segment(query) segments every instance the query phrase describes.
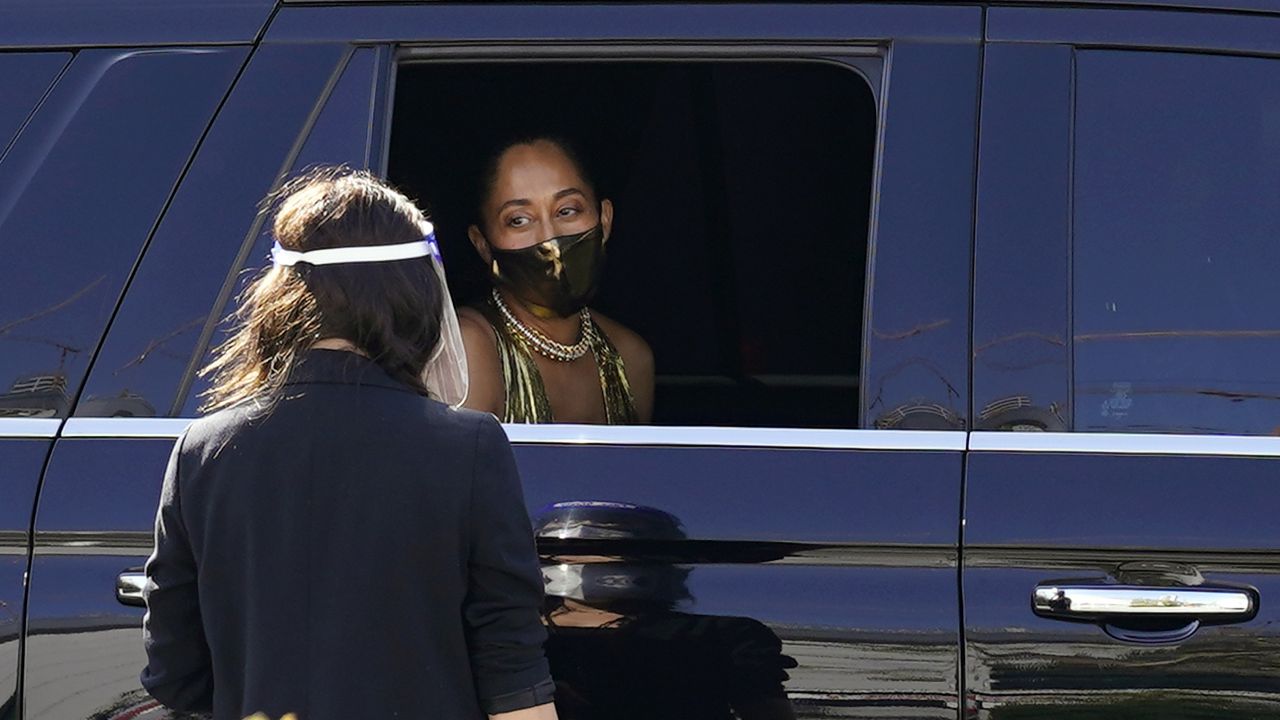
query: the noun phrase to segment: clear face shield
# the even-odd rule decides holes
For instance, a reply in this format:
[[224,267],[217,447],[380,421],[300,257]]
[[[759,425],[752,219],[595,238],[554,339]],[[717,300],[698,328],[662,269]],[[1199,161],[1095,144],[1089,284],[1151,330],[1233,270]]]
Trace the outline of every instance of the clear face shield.
[[322,265],[397,261],[426,257],[430,259],[441,289],[440,338],[423,370],[422,379],[431,397],[452,407],[460,407],[467,397],[468,375],[466,357],[456,311],[446,279],[442,260],[431,223],[424,221],[422,225],[423,239],[415,242],[392,245],[367,246],[332,248],[303,252],[287,250],[276,243],[271,252],[273,263],[278,266],[290,266],[303,262],[313,265]]
[[431,223],[423,221],[424,241],[428,244],[432,263],[441,288],[442,304],[440,323],[440,339],[424,368],[422,377],[424,384],[433,398],[455,408],[462,405],[468,394],[468,367],[457,315],[446,278],[442,259]]

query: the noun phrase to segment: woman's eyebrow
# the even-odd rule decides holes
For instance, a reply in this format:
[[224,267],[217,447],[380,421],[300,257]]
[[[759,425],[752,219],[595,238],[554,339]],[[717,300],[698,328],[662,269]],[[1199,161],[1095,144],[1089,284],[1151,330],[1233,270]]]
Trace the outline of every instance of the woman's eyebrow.
[[528,206],[532,204],[530,200],[522,198],[515,199],[509,200],[499,206],[498,211],[499,213],[511,206]]
[[585,197],[586,195],[583,191],[575,187],[569,187],[559,191],[554,195],[554,199],[558,200],[570,195],[577,194]]
[[[531,200],[523,198],[515,198],[507,201],[501,204],[497,211],[500,213],[509,207],[516,206],[523,207],[533,205]],[[586,197],[585,192],[578,188],[574,187],[570,187],[558,191],[553,197],[554,200],[558,200],[570,195],[578,195]]]

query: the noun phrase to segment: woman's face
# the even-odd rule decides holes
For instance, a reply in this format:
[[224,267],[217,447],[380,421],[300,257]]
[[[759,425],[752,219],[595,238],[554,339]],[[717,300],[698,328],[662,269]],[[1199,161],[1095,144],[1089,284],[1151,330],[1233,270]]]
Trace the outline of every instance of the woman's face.
[[484,240],[501,250],[517,250],[536,245],[556,237],[582,233],[602,223],[606,239],[611,231],[612,207],[608,199],[599,204],[573,161],[555,143],[539,141],[532,144],[515,145],[502,153],[488,198],[482,208],[483,232],[473,225],[469,233],[478,251],[488,262],[489,254]]

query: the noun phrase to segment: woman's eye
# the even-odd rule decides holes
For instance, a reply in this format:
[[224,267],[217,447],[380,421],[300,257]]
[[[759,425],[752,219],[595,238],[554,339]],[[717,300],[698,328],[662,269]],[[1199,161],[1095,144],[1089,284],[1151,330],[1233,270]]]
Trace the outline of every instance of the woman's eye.
[[558,213],[561,217],[566,217],[578,214],[580,212],[578,208],[574,207],[564,207],[559,210]]
[[516,216],[508,220],[507,224],[511,227],[522,227],[527,224],[528,224],[529,220],[527,217],[520,216]]

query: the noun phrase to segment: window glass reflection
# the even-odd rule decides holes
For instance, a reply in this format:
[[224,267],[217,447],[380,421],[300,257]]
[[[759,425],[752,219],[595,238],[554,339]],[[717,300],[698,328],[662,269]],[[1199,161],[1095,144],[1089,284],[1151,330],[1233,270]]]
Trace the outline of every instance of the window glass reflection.
[[4,154],[42,98],[72,57],[69,52],[43,52],[39,53],[17,53],[0,56],[0,105],[0,158]]
[[[271,187],[319,101],[330,78],[347,64],[347,50],[338,45],[266,46],[256,51],[222,106],[151,241],[96,360],[75,413],[79,416],[181,415],[191,372],[203,359],[208,320],[222,317],[218,299],[225,283],[234,283],[242,244],[255,222],[257,204]],[[369,100],[356,97],[344,106],[344,116],[353,117],[361,150],[351,161],[359,163],[368,133]],[[327,111],[317,118],[312,133],[332,137]],[[361,78],[366,89],[371,85],[371,68],[366,65]],[[144,398],[146,406],[120,402],[125,398]],[[265,251],[255,250],[253,266],[260,264]],[[334,92],[345,89],[345,77]]]
[[1074,200],[1074,295],[1075,427],[1080,430],[1156,432],[1280,434],[1280,373],[1274,360],[1280,352],[1280,323],[1275,312],[1280,249],[1275,230],[1280,226],[1280,61],[1182,54],[1096,51],[1080,53],[1077,64]]
[[[242,48],[201,51],[156,51],[88,50],[80,52],[34,115],[0,166],[0,283],[4,301],[0,308],[0,416],[65,417],[126,279],[193,148],[244,55]],[[101,401],[150,415],[138,396],[123,393]],[[104,407],[101,414],[119,414],[111,407]]]

